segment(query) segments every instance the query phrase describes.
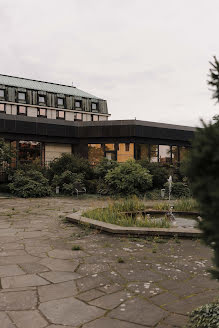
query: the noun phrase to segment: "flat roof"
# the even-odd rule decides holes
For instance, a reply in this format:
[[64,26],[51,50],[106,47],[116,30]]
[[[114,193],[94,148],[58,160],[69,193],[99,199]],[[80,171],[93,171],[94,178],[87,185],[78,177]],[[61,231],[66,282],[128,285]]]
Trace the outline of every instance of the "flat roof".
[[83,91],[77,88],[72,86],[43,81],[35,80],[24,78],[6,75],[0,74],[0,84],[10,86],[41,91],[45,91],[54,93],[63,94],[81,97],[89,98],[93,99],[102,100],[104,100],[91,94]]

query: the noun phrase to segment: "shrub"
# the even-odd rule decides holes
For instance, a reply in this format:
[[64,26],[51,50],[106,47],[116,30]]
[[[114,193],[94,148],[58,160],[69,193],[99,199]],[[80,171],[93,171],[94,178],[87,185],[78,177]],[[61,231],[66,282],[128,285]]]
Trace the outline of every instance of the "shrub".
[[219,328],[219,302],[214,302],[216,303],[207,304],[196,309],[190,314],[190,322],[188,326],[188,327],[193,328]]
[[9,163],[7,164],[11,163],[12,158],[15,156],[15,151],[9,147],[11,146],[5,142],[4,139],[0,138],[0,166],[4,163]]
[[147,190],[152,186],[152,177],[147,169],[144,168],[133,160],[130,160],[126,162],[119,165],[113,169],[109,171],[106,175],[105,180],[110,187],[112,193],[117,194],[128,195],[135,194],[137,195],[143,193]]
[[187,173],[191,184],[194,197],[197,199],[203,220],[199,224],[200,229],[203,231],[203,237],[207,245],[209,245],[214,251],[214,259],[215,268],[212,272],[215,278],[219,279],[219,222],[218,218],[219,208],[219,134],[219,121],[214,124],[211,123],[207,125],[203,124],[203,128],[199,128],[195,134],[187,165]]
[[[176,182],[172,184],[172,190],[171,195],[175,197],[176,198],[184,198],[191,197],[191,193],[190,189],[186,183],[182,182]],[[165,186],[166,192],[167,195],[169,192],[168,186],[167,183]]]
[[153,177],[153,188],[158,189],[158,188],[162,188],[167,181],[167,180],[169,176],[168,168],[165,167],[159,163],[151,163],[145,160],[142,160],[138,162],[141,166],[149,170],[150,173]]
[[106,159],[108,158],[103,158],[96,166],[94,169],[95,174],[97,177],[98,178],[103,179],[106,175],[108,172],[108,171],[113,169],[119,165],[116,161],[110,160]]
[[59,186],[61,192],[68,195],[72,195],[76,188],[79,189],[83,189],[81,188],[85,187],[84,180],[84,176],[81,172],[81,174],[73,173],[72,172],[67,170],[60,175],[61,176],[55,175],[52,181],[52,186],[54,187]]
[[32,170],[28,171],[25,172],[21,170],[17,170],[14,174],[12,179],[12,183],[9,184],[10,191],[17,196],[25,198],[32,197],[43,197],[51,195],[51,189],[49,186],[48,180],[45,178],[41,172]]
[[56,175],[60,175],[66,171],[70,171],[70,172],[79,174],[82,173],[87,180],[88,178],[88,180],[93,178],[94,174],[93,170],[88,161],[88,160],[76,155],[64,153],[61,157],[54,160],[50,163],[48,173],[48,175],[51,182],[53,178]]

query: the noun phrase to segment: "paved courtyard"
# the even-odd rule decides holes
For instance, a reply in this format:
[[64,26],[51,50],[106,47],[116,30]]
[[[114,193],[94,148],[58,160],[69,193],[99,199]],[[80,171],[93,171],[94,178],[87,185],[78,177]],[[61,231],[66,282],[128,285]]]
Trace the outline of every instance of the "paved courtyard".
[[161,328],[176,327],[184,327],[187,321],[187,313],[196,307],[211,301],[219,295],[219,283],[212,280],[205,270],[211,265],[211,251],[201,244],[200,240],[162,240],[158,238],[139,239],[126,237],[115,237],[66,223],[60,213],[68,213],[91,206],[102,206],[105,201],[90,199],[50,198],[52,199],[23,200],[19,199],[0,199],[0,328],[7,328],[65,328],[130,328],[153,327]]

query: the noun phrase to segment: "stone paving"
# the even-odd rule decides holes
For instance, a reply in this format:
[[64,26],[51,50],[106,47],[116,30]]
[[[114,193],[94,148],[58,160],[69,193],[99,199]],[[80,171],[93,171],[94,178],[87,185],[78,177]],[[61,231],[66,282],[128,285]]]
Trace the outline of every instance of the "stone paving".
[[187,315],[192,309],[215,299],[219,294],[219,283],[212,280],[206,270],[211,264],[211,251],[198,240],[187,240],[151,238],[141,239],[125,237],[115,237],[75,225],[67,224],[59,213],[72,213],[73,209],[79,210],[91,206],[103,206],[105,201],[93,199],[52,198],[48,199],[27,200],[19,199],[0,199],[0,328],[130,328],[153,327],[161,328],[176,327],[184,327],[187,322]]

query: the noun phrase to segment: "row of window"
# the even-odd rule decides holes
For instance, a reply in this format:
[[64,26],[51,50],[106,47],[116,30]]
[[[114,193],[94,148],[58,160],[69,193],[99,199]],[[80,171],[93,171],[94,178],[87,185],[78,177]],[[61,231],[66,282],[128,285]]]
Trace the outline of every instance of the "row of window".
[[[28,111],[26,106],[15,106],[16,110],[16,114],[19,115],[28,116]],[[41,117],[48,118],[47,113],[47,109],[45,108],[37,108],[37,117]],[[74,114],[74,121],[82,121],[87,119],[85,118],[88,114],[76,113],[74,113]],[[66,118],[66,111],[62,110],[56,110],[56,119],[60,119],[65,120]],[[11,110],[11,105],[7,105],[3,104],[0,103],[0,112],[6,113],[6,106],[10,107]],[[93,121],[99,121],[99,116],[97,115],[90,115],[89,113],[90,117],[90,120]]]
[[[17,98],[19,102],[27,103],[26,102],[26,93],[24,92],[18,92]],[[38,95],[38,104],[46,106],[46,96],[42,95]],[[82,109],[82,101],[80,100],[75,100],[74,104],[74,108]],[[64,98],[62,97],[58,97],[57,100],[57,105],[61,107],[64,107]],[[98,103],[91,103],[91,111],[96,112],[98,112]],[[0,98],[1,100],[5,99],[5,91],[4,89],[0,89]]]

